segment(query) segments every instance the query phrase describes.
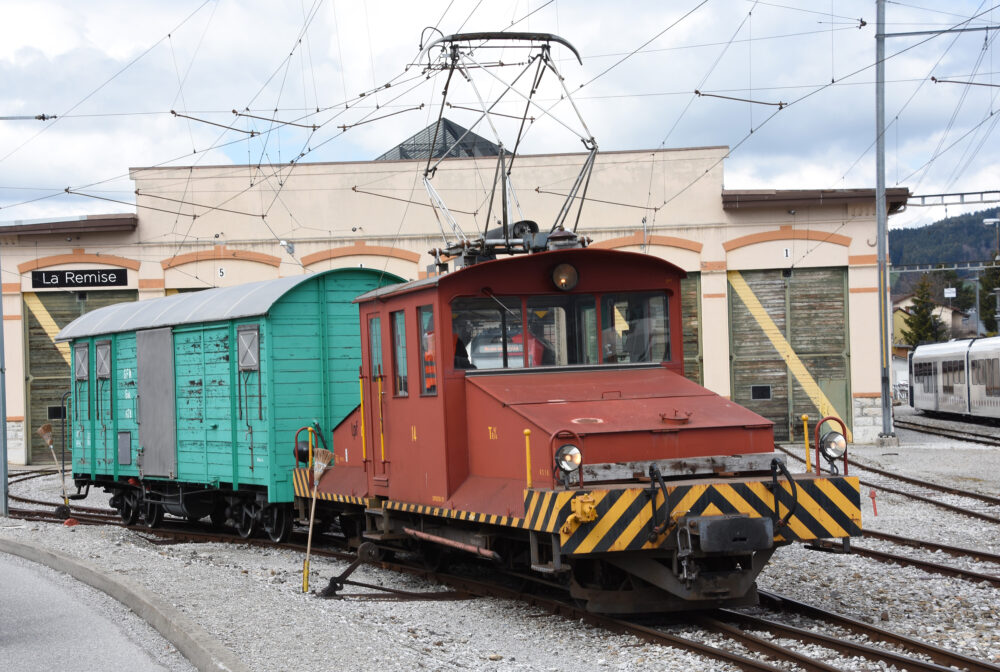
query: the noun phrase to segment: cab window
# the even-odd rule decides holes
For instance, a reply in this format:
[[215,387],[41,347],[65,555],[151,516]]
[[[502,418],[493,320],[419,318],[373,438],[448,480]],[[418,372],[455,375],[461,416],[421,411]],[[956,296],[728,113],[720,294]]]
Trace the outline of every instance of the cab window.
[[452,303],[452,339],[453,365],[455,369],[523,368],[525,355],[521,302],[520,297],[504,296],[491,296],[486,298],[457,298]]
[[635,292],[604,295],[601,299],[602,345],[602,363],[627,363],[668,361],[670,357],[670,340],[667,296],[661,292]]
[[420,395],[437,395],[437,365],[435,356],[433,305],[417,307],[417,315],[420,338],[419,342],[420,390]]
[[383,375],[380,318],[376,316],[369,319],[369,337],[371,368],[371,375],[373,380]]
[[[670,333],[667,295],[663,291],[606,294],[598,297],[586,294],[562,294],[521,297],[510,296],[460,297],[451,302],[454,369],[498,369],[631,363],[654,363],[670,360]],[[598,306],[600,310],[600,330],[598,326]]]
[[590,295],[553,295],[528,298],[527,307],[529,366],[561,366],[598,364],[598,349],[595,298]]
[[408,383],[405,334],[405,314],[402,310],[390,313],[392,338],[393,392],[395,396],[408,396]]

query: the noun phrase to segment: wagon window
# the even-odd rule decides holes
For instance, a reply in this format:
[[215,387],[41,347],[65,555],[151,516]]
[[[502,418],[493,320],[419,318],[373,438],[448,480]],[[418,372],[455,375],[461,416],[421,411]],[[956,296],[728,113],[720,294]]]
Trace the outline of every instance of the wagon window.
[[408,396],[408,384],[406,350],[405,331],[405,313],[401,311],[391,313],[391,325],[393,348],[392,352],[393,378],[393,393],[398,396]]
[[240,371],[258,371],[260,366],[259,349],[259,330],[258,325],[243,325],[238,327],[237,332],[238,354],[238,363]]
[[383,368],[382,363],[382,351],[380,325],[380,317],[376,316],[369,319],[369,337],[371,368],[371,375],[373,380],[382,375]]
[[670,361],[670,340],[668,302],[664,292],[636,292],[606,295],[601,298],[602,344],[602,359],[603,363],[628,362],[647,362]]
[[417,314],[420,337],[419,343],[420,363],[420,395],[437,395],[437,367],[435,357],[433,306],[422,306],[417,308]]
[[994,358],[986,361],[988,365],[987,373],[986,392],[986,396],[996,397],[1000,396],[1000,360]]
[[111,375],[111,346],[110,341],[98,341],[95,346],[96,362],[96,375],[98,379],[110,379]]
[[[522,368],[524,364],[524,339],[520,298],[509,296],[472,297],[458,298],[451,302],[452,324],[452,342],[453,365],[455,369],[483,369]],[[529,351],[532,338],[529,333]]]
[[86,381],[89,377],[89,344],[83,343],[74,346],[75,362],[75,379],[79,381]]

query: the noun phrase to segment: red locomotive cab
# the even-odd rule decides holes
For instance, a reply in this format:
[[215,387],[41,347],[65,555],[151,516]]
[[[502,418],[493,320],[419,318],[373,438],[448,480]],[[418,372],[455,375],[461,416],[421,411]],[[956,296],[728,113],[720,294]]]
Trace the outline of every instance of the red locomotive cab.
[[[680,285],[684,272],[666,261],[645,255],[594,249],[570,249],[485,262],[441,276],[375,290],[357,299],[362,317],[362,403],[353,420],[364,424],[361,451],[348,419],[335,435],[335,445],[351,445],[354,458],[341,466],[363,469],[366,495],[431,506],[512,516],[523,515],[525,486],[560,488],[554,454],[563,443],[577,445],[587,470],[579,471],[592,481],[657,462],[774,451],[770,422],[683,378]],[[525,429],[530,431],[526,454]]]

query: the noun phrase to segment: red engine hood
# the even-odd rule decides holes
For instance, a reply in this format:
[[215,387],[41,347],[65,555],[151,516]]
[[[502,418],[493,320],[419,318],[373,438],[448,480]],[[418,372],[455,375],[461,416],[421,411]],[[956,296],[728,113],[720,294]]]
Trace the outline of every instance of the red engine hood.
[[664,368],[658,367],[641,369],[592,369],[584,371],[548,372],[540,376],[537,372],[470,375],[466,377],[467,384],[478,388],[504,406],[513,410],[547,432],[569,428],[581,436],[611,433],[666,430],[722,430],[735,428],[772,429],[772,422]]

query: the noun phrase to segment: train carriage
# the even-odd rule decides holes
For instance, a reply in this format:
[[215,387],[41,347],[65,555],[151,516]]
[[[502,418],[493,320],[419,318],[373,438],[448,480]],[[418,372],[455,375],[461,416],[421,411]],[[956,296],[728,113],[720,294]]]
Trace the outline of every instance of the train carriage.
[[1000,418],[1000,337],[966,339],[918,346],[911,354],[909,363],[910,383],[910,405],[917,410],[987,418]]
[[369,289],[402,280],[396,276],[369,269],[348,268],[115,305],[87,313],[62,329],[56,340],[70,342],[72,356],[71,421],[72,474],[79,485],[103,487],[113,494],[112,502],[127,523],[159,524],[164,512],[193,519],[209,516],[218,524],[231,519],[242,536],[250,536],[261,522],[273,539],[286,538],[292,522],[294,454],[286,449],[299,426],[315,423],[325,442],[331,430],[358,402],[359,324],[352,298]]
[[969,389],[967,383],[968,354],[971,340],[963,340],[944,343],[923,345],[915,352],[911,362],[913,368],[911,375],[911,405],[920,409],[952,413],[969,413]]

